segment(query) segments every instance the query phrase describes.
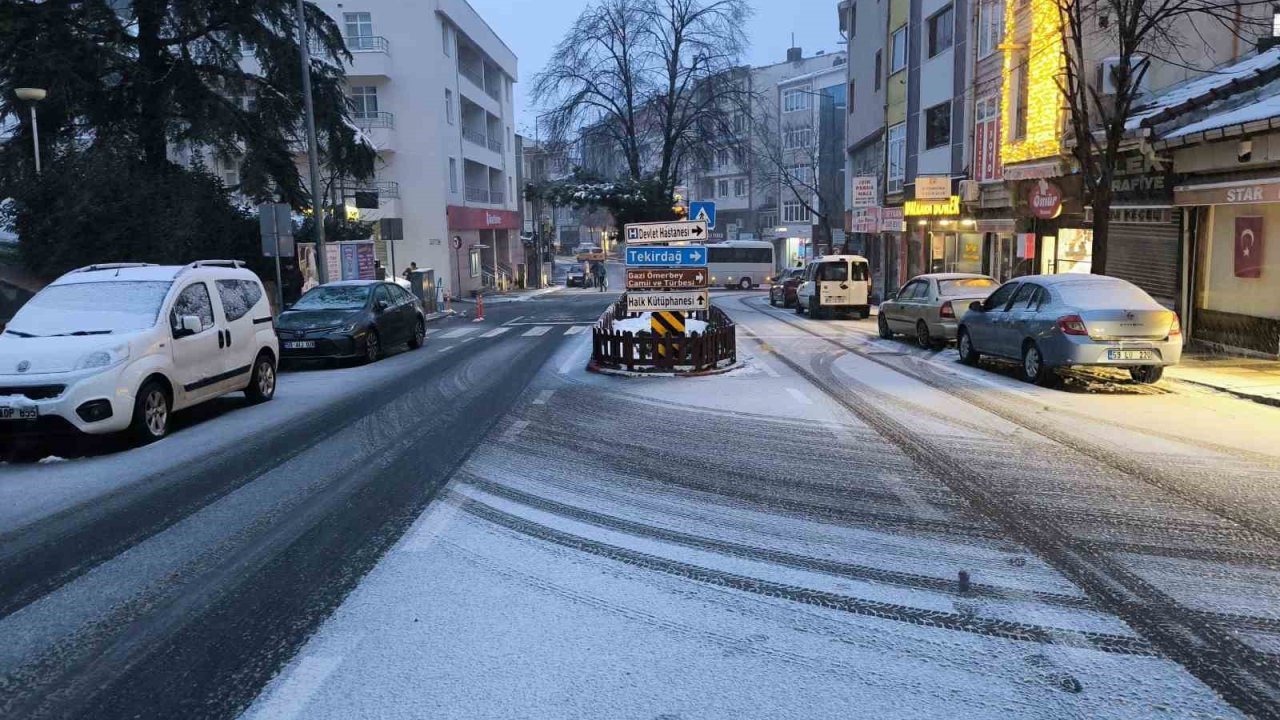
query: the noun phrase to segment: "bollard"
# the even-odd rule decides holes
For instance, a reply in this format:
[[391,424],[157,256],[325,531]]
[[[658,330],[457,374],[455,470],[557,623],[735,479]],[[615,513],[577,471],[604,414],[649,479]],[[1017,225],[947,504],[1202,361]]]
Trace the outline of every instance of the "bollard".
[[971,589],[970,576],[969,571],[962,570],[958,572],[959,592],[966,595]]
[[483,295],[477,295],[477,307],[476,316],[472,322],[480,322],[484,321],[484,310]]

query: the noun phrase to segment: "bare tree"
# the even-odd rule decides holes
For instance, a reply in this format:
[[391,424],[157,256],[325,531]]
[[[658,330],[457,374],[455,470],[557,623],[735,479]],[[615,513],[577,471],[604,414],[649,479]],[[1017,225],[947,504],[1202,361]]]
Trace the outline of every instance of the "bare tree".
[[655,178],[670,196],[682,172],[700,155],[728,142],[733,110],[741,105],[740,95],[748,91],[738,76],[746,41],[743,28],[750,11],[747,0],[599,0],[585,9],[557,47],[546,67],[534,77],[532,98],[547,110],[551,143],[566,143],[576,136],[606,137],[627,176],[634,180]]
[[[1256,38],[1271,22],[1270,2],[1247,0],[1056,0],[1064,38],[1061,45],[1062,71],[1056,78],[1066,109],[1068,147],[1081,172],[1086,202],[1091,205],[1093,238],[1092,272],[1105,275],[1107,267],[1107,245],[1112,199],[1112,182],[1123,153],[1135,146],[1135,117],[1146,101],[1144,82],[1152,68],[1164,64],[1203,70],[1204,58],[1212,55],[1211,37]],[[1095,73],[1103,56],[1107,65]]]
[[752,115],[750,136],[739,149],[739,153],[747,158],[749,171],[756,182],[780,189],[779,210],[783,200],[796,199],[822,229],[829,242],[835,229],[843,227],[843,196],[837,178],[830,147],[823,148],[822,124],[842,121],[832,105],[830,96],[811,92],[810,99],[820,102],[819,122],[815,124],[813,113],[789,113],[789,118],[783,119],[771,94],[758,98]]

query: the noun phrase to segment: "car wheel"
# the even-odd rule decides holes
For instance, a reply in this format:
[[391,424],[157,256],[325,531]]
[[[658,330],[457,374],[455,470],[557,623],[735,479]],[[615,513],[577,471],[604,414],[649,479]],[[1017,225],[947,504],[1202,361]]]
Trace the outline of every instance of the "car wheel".
[[1056,376],[1052,368],[1048,367],[1045,363],[1041,352],[1034,341],[1028,341],[1023,348],[1021,369],[1022,377],[1025,381],[1046,387],[1052,385]]
[[879,335],[882,339],[892,339],[894,335],[883,312],[878,314],[878,319],[877,323]]
[[922,320],[917,322],[916,331],[916,341],[921,348],[928,349],[932,349],[934,343],[929,330],[927,323]]
[[965,329],[961,328],[958,335],[957,346],[961,362],[967,365],[975,366],[979,363],[980,355],[973,346],[969,332]]
[[150,380],[142,385],[136,398],[132,421],[129,430],[136,444],[141,445],[149,444],[166,436],[171,412],[171,400],[165,386],[157,380]]
[[370,330],[366,337],[365,346],[365,352],[362,360],[367,364],[376,362],[381,357],[381,352],[380,339],[376,330]]
[[259,354],[255,362],[250,382],[244,392],[249,401],[255,404],[269,401],[273,398],[277,383],[277,367],[270,354],[265,351]]
[[1134,382],[1145,384],[1153,384],[1157,382],[1162,378],[1164,369],[1162,366],[1138,366],[1129,368],[1130,377]]
[[425,337],[425,321],[421,318],[417,318],[414,331],[409,340],[408,345],[410,349],[417,349],[423,346]]
[[750,290],[752,287],[752,280],[748,277],[743,277],[739,282],[739,288],[742,290]]

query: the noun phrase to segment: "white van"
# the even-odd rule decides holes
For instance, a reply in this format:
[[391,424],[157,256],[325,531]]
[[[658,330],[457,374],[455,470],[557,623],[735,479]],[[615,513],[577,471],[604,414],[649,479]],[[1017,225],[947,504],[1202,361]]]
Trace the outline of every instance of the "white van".
[[127,430],[142,444],[166,436],[172,412],[230,392],[243,391],[255,403],[274,397],[279,350],[269,303],[260,280],[239,261],[210,260],[179,267],[129,263],[92,265],[66,274],[36,294],[18,312],[0,335],[0,434],[73,430],[96,435]]
[[807,265],[803,279],[797,290],[796,313],[808,312],[815,319],[836,314],[852,313],[865,320],[870,314],[871,279],[868,262],[864,257],[853,255],[829,255],[816,258]]

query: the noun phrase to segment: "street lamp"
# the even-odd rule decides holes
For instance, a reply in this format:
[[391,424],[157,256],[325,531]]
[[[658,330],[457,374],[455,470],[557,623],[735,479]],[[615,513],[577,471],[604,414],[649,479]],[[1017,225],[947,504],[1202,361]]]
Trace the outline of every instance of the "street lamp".
[[40,101],[44,100],[47,96],[47,90],[40,88],[23,87],[15,89],[15,95],[21,100],[31,103],[30,113],[31,112],[35,167],[37,174],[41,172],[41,162],[36,105]]

